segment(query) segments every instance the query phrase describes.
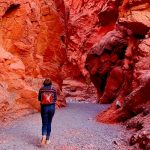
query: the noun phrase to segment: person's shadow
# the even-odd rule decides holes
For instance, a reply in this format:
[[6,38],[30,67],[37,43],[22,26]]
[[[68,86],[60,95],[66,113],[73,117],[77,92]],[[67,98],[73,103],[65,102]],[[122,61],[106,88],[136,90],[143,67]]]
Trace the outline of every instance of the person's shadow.
[[41,137],[39,135],[41,134],[37,133],[35,135],[35,133],[31,131],[30,133],[30,130],[26,129],[23,129],[27,132],[22,133],[22,135],[18,138],[20,138],[26,143],[33,146],[34,147],[36,148],[34,149],[41,148],[40,141],[41,141]]
[[38,136],[34,135],[30,135],[29,139],[26,140],[26,142],[30,145],[32,145],[39,148],[41,147],[40,142],[41,138]]

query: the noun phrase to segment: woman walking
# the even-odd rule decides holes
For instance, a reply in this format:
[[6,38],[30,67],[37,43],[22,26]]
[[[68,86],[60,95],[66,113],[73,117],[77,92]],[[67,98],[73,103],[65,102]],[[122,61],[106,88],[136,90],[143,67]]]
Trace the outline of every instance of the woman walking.
[[47,144],[51,143],[50,142],[49,138],[50,140],[51,127],[52,119],[54,115],[55,111],[55,105],[57,98],[56,90],[55,89],[52,85],[52,81],[48,78],[43,82],[43,86],[40,88],[38,96],[38,100],[40,101],[41,106],[41,110],[42,126],[42,136],[41,145]]

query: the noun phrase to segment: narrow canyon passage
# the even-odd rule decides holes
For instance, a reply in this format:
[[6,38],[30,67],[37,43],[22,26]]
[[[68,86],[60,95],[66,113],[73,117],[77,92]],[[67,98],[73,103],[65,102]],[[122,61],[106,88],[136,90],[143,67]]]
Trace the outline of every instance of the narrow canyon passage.
[[[96,122],[94,118],[99,111],[102,111],[108,107],[108,105],[103,105],[88,103],[69,103],[67,108],[60,109],[56,110],[56,113],[52,125],[51,144],[43,149],[53,150],[118,150],[121,143],[121,150],[124,150],[123,144],[126,144],[122,140],[127,133],[124,128],[119,125],[109,125],[101,123]],[[35,150],[42,149],[38,145],[41,138],[40,134],[41,124],[40,115],[41,114],[37,113],[32,115],[21,118],[14,122],[10,125],[4,128],[0,128],[0,150]],[[118,143],[117,145],[113,143]]]
[[[45,79],[50,78],[57,92],[57,97],[56,106],[57,108],[53,123],[51,142],[50,146],[44,149],[57,150],[139,150],[150,150],[150,81],[150,0],[20,0],[0,0],[0,101],[0,150],[38,150],[41,137],[41,125],[40,110],[40,102],[37,100],[39,91]],[[1,127],[4,122],[8,126]],[[7,122],[14,121],[9,125]],[[125,145],[130,145],[129,149]]]

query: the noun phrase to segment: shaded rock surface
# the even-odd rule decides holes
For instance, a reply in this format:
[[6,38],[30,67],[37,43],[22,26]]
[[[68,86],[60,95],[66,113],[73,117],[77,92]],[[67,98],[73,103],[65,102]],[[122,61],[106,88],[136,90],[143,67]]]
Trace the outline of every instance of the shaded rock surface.
[[96,90],[93,84],[89,83],[89,84],[84,82],[84,81],[69,79],[65,79],[63,82],[63,87],[62,85],[63,89],[62,90],[65,96],[66,101],[69,102],[81,102],[85,103],[89,102],[96,103],[97,99],[97,95]]
[[[122,62],[121,62],[123,59],[125,54],[125,50],[127,46],[127,40],[125,39],[125,35],[123,34],[119,31],[114,30],[105,35],[101,40],[101,42],[94,46],[90,51],[87,56],[86,63],[86,67],[89,72],[91,76],[91,79],[97,88],[98,89],[99,97],[101,97],[100,102],[106,103],[110,101],[114,98],[112,94],[116,94],[122,82],[124,74],[122,68]],[[102,95],[103,93],[103,97]]]
[[97,120],[103,122],[112,123],[120,121],[126,121],[127,119],[137,115],[141,112],[143,106],[147,109],[149,108],[150,94],[149,89],[150,57],[150,45],[149,41],[150,35],[150,13],[150,4],[149,0],[127,0],[119,1],[115,0],[89,1],[74,1],[65,0],[70,9],[68,29],[68,38],[69,42],[67,54],[70,62],[79,68],[83,75],[86,79],[90,78],[97,90],[98,100],[99,103],[113,103],[107,110],[97,116]]
[[[99,14],[101,8],[105,3],[107,1],[91,0],[84,1],[76,0],[65,0],[65,2],[70,11],[69,15],[68,28],[68,42],[67,55],[68,61],[74,66],[71,68],[78,68],[83,76],[87,78],[89,76],[87,71],[84,66],[85,66],[86,57],[88,49],[90,49],[99,39],[100,38],[109,31],[113,29],[114,25],[113,23],[108,24],[107,28],[99,27],[99,23],[98,12]],[[74,75],[77,73],[73,74]]]
[[[86,61],[86,67],[90,74],[90,77],[96,88],[99,96],[99,103],[109,103],[114,101],[113,105],[105,112],[100,115],[98,120],[101,121],[112,122],[124,120],[138,113],[142,105],[145,104],[147,107],[150,99],[150,96],[148,91],[149,87],[149,75],[150,67],[149,62],[150,58],[149,31],[149,24],[148,22],[150,17],[149,13],[149,9],[150,5],[148,1],[130,1],[126,0],[119,4],[118,13],[118,20],[114,29],[106,34],[89,50]],[[118,109],[116,106],[116,102],[120,102],[121,108]],[[148,20],[141,21],[145,16]],[[126,23],[122,23],[124,19]],[[140,28],[139,24],[143,25]],[[109,114],[113,114],[110,117]],[[140,15],[136,14],[140,13]]]

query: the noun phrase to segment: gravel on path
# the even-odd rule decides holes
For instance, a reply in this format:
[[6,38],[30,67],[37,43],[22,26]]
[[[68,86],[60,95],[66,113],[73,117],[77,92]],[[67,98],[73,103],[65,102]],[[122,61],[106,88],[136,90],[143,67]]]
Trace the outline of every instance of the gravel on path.
[[[45,147],[40,147],[39,144],[41,137],[41,118],[40,113],[33,114],[19,119],[15,121],[11,124],[7,126],[0,129],[0,150],[42,150],[40,149],[49,150],[118,150],[118,145],[114,143],[124,138],[126,131],[121,125],[110,125],[96,122],[95,117],[99,112],[104,110],[110,105],[104,105],[89,103],[68,103],[68,107],[56,110],[55,115],[53,119],[52,126],[51,141],[50,145],[46,145]],[[123,148],[120,150],[124,150]]]

